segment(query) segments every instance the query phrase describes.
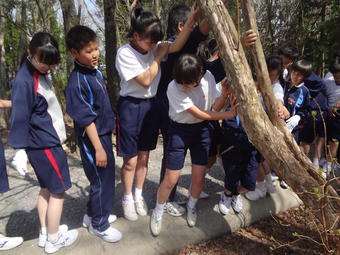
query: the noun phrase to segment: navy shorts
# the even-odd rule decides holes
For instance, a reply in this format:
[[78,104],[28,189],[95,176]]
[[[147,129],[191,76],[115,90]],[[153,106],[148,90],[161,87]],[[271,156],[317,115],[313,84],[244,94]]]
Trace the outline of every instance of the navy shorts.
[[[225,188],[230,191],[234,195],[238,194],[237,190],[238,186],[242,186],[250,191],[254,191],[256,186],[256,181],[258,169],[258,165],[260,160],[260,156],[258,154],[257,150],[247,151],[243,151],[241,155],[239,155],[240,151],[235,153],[232,148],[231,150],[223,154],[222,157],[223,165],[225,173]],[[242,156],[242,160],[238,160],[241,158]]]
[[41,149],[36,149],[26,148],[26,152],[29,160],[34,170],[41,188],[47,188],[51,194],[58,194],[63,193],[67,190],[72,187],[69,171],[66,154],[61,146],[56,146],[56,147]]
[[3,193],[8,191],[9,189],[9,185],[7,173],[6,164],[5,158],[4,149],[1,139],[0,140],[0,193]]
[[209,157],[216,156],[218,153],[218,146],[219,146],[221,142],[222,130],[219,121],[215,120],[213,121],[209,121],[209,125],[211,134],[211,143],[209,151]]
[[340,117],[338,116],[336,117],[329,117],[327,123],[327,128],[328,140],[331,141],[336,141],[334,140],[340,141]]
[[[325,129],[324,122],[319,113],[314,119],[312,116],[307,119],[303,124],[301,129],[299,141],[308,144],[312,144],[316,137],[324,137],[325,135]],[[325,122],[326,122],[326,118],[324,117]]]
[[172,121],[170,121],[169,131],[168,129],[169,140],[167,152],[166,164],[166,168],[172,170],[179,170],[183,168],[185,159],[186,153],[188,149],[190,150],[191,162],[196,165],[208,165],[208,158],[210,143],[211,142],[208,121],[204,121],[196,124],[183,124]]
[[117,124],[117,152],[118,156],[129,158],[137,155],[139,151],[149,151],[156,148],[158,135],[159,133],[157,121],[157,110],[155,98],[147,99],[140,99],[132,97],[120,97],[117,106],[118,113]]

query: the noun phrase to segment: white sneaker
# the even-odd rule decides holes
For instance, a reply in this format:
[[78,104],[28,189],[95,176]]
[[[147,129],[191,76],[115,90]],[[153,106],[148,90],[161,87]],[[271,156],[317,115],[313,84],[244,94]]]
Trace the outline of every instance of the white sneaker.
[[332,169],[332,163],[330,162],[326,162],[323,167],[323,173],[327,174],[326,175],[326,177],[330,176]]
[[[273,182],[271,181],[265,181],[265,185],[266,189],[267,192],[273,194],[271,193],[276,193],[276,188]],[[265,197],[265,194],[264,195]]]
[[189,227],[194,227],[196,223],[197,219],[197,215],[196,208],[191,208],[187,206],[187,222]]
[[59,236],[57,242],[53,243],[48,240],[47,240],[45,245],[45,249],[44,249],[46,253],[53,253],[57,252],[60,248],[72,245],[76,240],[78,236],[78,231],[76,230],[70,230],[66,232],[59,232]]
[[164,210],[169,214],[172,216],[177,217],[184,215],[185,211],[186,211],[184,207],[179,205],[178,203],[174,202],[167,202],[164,207]]
[[136,221],[138,218],[138,216],[136,212],[135,205],[134,201],[133,200],[131,201],[127,200],[123,200],[122,203],[123,210],[124,216],[127,220],[134,221]]
[[23,238],[21,237],[6,237],[2,235],[0,235],[0,250],[7,250],[12,249],[18,246],[23,243]]
[[281,188],[286,189],[290,186],[286,185],[288,184],[286,183],[282,180],[281,179],[280,184]]
[[248,200],[255,201],[266,196],[266,191],[261,190],[260,188],[256,187],[254,191],[249,191],[245,193],[245,196]]
[[160,234],[162,225],[162,217],[157,218],[156,213],[155,215],[155,211],[154,209],[151,215],[150,222],[150,228],[151,232],[154,236],[158,236]]
[[319,160],[318,159],[314,159],[312,163],[315,169],[318,170],[320,169],[319,162]]
[[[88,228],[91,224],[92,217],[89,217],[86,213],[83,218],[82,226],[85,228]],[[117,220],[117,216],[112,214],[110,214],[108,218],[108,220],[109,224],[110,224],[116,221]]]
[[148,212],[148,208],[146,203],[143,197],[139,197],[141,198],[135,199],[135,209],[138,215],[142,216],[146,216]]
[[238,195],[233,195],[232,198],[231,205],[234,210],[236,213],[240,213],[243,209],[243,204],[241,195],[240,194]]
[[221,198],[219,202],[219,209],[222,214],[228,214],[230,210],[232,199],[232,197],[229,197],[224,194],[224,192],[221,193]]
[[90,233],[95,235],[103,239],[104,241],[109,242],[119,242],[117,241],[121,240],[122,236],[121,232],[116,229],[112,227],[110,227],[104,231],[101,232],[97,230],[92,227],[92,224],[90,224],[89,231]]
[[[42,234],[40,231],[38,241],[38,246],[41,247],[45,247],[45,246],[47,239],[47,234]],[[59,226],[59,232],[63,232],[63,233],[68,231],[68,226],[64,224]]]

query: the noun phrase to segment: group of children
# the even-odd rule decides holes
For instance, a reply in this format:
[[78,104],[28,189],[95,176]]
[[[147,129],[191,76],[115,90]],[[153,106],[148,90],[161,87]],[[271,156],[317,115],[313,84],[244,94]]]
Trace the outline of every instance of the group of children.
[[[242,193],[253,200],[263,197],[267,191],[274,190],[268,165],[248,139],[237,114],[238,105],[228,84],[223,80],[225,73],[219,57],[216,41],[208,37],[210,28],[206,20],[198,21],[199,8],[191,9],[184,5],[177,5],[169,12],[167,38],[164,42],[161,21],[152,13],[137,7],[131,12],[130,42],[118,49],[115,64],[120,77],[120,93],[116,116],[112,110],[102,73],[97,69],[99,54],[97,36],[90,28],[78,25],[70,29],[66,37],[66,44],[75,61],[65,91],[66,111],[73,120],[84,171],[90,183],[89,199],[83,221],[83,226],[88,228],[90,233],[108,242],[118,242],[123,235],[109,224],[116,220],[116,216],[111,214],[113,205],[115,186],[115,161],[112,145],[112,134],[116,129],[117,141],[117,155],[123,157],[121,176],[124,192],[122,202],[124,217],[132,222],[149,213],[142,192],[148,168],[149,151],[155,149],[160,131],[164,142],[160,185],[157,192],[157,202],[150,218],[150,229],[154,236],[160,235],[164,210],[174,216],[181,216],[187,211],[188,226],[195,226],[197,219],[196,205],[199,198],[207,195],[203,192],[204,180],[208,168],[212,166],[219,151],[225,172],[225,188],[219,203],[220,213],[227,214],[231,207],[237,212],[242,212]],[[66,138],[62,112],[48,74],[61,61],[57,42],[50,34],[41,32],[34,35],[29,45],[28,57],[20,68],[13,82],[11,104],[4,105],[12,108],[10,132],[8,142],[14,149],[24,149],[35,172],[41,188],[38,198],[37,207],[41,226],[38,245],[44,248],[46,253],[52,253],[75,242],[78,235],[77,230],[68,230],[67,225],[60,225],[64,194],[71,187],[71,183],[67,161],[62,145]],[[294,61],[284,49],[278,56],[269,57],[267,63],[276,99],[279,117],[287,121],[287,126],[303,146],[312,142],[309,125],[315,126],[319,116],[323,116],[330,128],[326,135],[331,145],[331,151],[336,153],[339,139],[340,77],[339,56],[335,58],[331,71],[334,79],[327,82],[325,93],[329,103],[324,106],[317,101],[320,92],[313,79],[308,83],[312,70],[311,64],[304,60]],[[192,167],[192,177],[186,209],[175,202],[176,187],[188,148],[190,152]],[[246,32],[242,40],[244,46],[253,45],[257,38],[251,30]],[[15,239],[10,246],[0,238],[0,250],[11,248],[21,243],[22,239]],[[2,147],[0,177],[7,178]],[[8,183],[1,181],[0,191],[8,191]],[[315,107],[311,106],[310,100],[316,100]],[[330,114],[325,113],[331,108]]]

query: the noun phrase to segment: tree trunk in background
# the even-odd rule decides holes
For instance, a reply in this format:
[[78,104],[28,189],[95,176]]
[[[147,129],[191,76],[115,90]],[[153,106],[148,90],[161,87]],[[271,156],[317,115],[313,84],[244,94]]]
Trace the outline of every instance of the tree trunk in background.
[[105,33],[105,46],[106,52],[105,56],[106,68],[107,84],[107,88],[112,106],[115,110],[119,92],[119,79],[118,74],[115,68],[115,60],[117,49],[117,37],[115,21],[116,0],[104,0],[104,11]]
[[[59,0],[62,10],[64,25],[64,29],[65,37],[70,28],[76,25],[80,24],[80,18],[81,8],[78,9],[78,13],[76,10],[75,5],[73,0]],[[73,59],[70,54],[67,54],[67,60],[66,64],[67,72],[67,77],[72,70],[73,66]]]
[[4,14],[3,12],[4,12],[3,8],[0,8],[0,82],[0,92],[2,96],[2,99],[4,99],[5,92],[7,91],[9,87],[8,84],[8,77],[6,73],[5,51],[4,42],[5,22]]
[[161,7],[160,0],[154,0],[154,13],[158,16],[156,17],[161,18]]
[[[28,40],[26,34],[22,31],[20,31],[19,51],[18,56],[18,62],[17,71],[19,68],[21,63],[22,58],[26,53],[26,52],[28,49]],[[23,0],[21,4],[20,17],[20,21],[19,23],[22,29],[25,30],[26,30],[27,22],[27,12],[26,14],[27,8],[25,0],[24,2]]]
[[[249,139],[268,161],[271,168],[276,172],[279,177],[287,182],[306,205],[314,210],[315,214],[328,228],[337,229],[340,225],[336,220],[340,211],[339,197],[335,190],[329,186],[324,186],[326,182],[314,169],[310,161],[301,151],[297,151],[297,146],[292,137],[279,122],[276,123],[273,113],[268,114],[272,117],[272,122],[268,117],[260,103],[249,65],[241,45],[237,48],[237,33],[232,20],[221,0],[212,1],[202,0],[198,0],[204,14],[205,14],[209,21],[219,46],[221,59],[227,74],[227,78],[240,105],[238,113]],[[259,64],[263,68],[258,68],[264,78],[261,85],[267,93],[264,98],[269,97],[268,102],[273,102],[273,93],[268,93],[268,86],[269,77],[265,65],[263,53],[258,52],[256,59]],[[252,4],[250,0],[244,0],[244,6],[248,5],[248,9],[244,7],[243,12],[253,15]],[[322,193],[326,193],[337,199],[329,199]],[[325,207],[325,210],[320,210],[321,205]],[[259,50],[260,41],[255,50]],[[318,194],[321,195],[321,199],[317,199]],[[258,34],[257,28],[252,27]],[[255,16],[249,19],[255,20]]]

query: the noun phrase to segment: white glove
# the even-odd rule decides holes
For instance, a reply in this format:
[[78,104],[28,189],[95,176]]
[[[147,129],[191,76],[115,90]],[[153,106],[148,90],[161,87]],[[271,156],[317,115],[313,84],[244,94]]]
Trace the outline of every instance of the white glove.
[[24,149],[16,149],[15,155],[12,160],[11,163],[12,167],[16,170],[17,170],[20,175],[25,175],[27,171],[27,162],[28,160],[27,155]]
[[290,131],[291,133],[293,129],[298,125],[301,118],[300,115],[295,115],[293,116],[286,121],[287,127]]

